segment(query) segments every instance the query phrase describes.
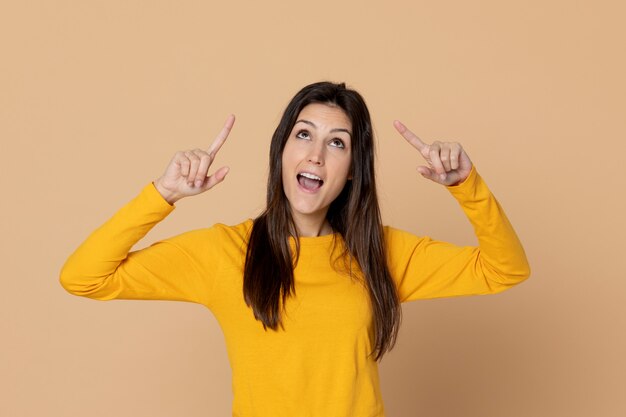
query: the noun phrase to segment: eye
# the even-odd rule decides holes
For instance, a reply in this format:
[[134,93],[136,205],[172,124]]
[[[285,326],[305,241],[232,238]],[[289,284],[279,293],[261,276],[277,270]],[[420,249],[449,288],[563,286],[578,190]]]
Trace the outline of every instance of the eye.
[[308,131],[306,130],[301,130],[297,132],[295,136],[299,139],[309,139],[310,137],[310,135]]
[[330,141],[330,145],[334,147],[341,148],[345,148],[345,144],[344,143],[341,139],[335,138]]

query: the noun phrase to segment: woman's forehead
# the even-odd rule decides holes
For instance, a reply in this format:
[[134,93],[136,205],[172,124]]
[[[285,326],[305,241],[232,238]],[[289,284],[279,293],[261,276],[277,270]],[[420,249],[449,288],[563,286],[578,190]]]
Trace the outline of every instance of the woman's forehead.
[[311,103],[303,108],[298,115],[296,122],[304,120],[308,122],[317,128],[329,128],[327,129],[340,128],[345,129],[351,132],[352,124],[348,116],[343,109],[335,105],[322,103]]

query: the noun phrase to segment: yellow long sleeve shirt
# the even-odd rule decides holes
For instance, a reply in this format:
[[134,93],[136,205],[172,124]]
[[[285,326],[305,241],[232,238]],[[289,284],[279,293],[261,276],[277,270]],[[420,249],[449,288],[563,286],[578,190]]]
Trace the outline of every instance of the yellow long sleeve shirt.
[[[214,314],[224,334],[232,372],[233,396],[233,416],[242,417],[384,417],[384,409],[379,383],[377,363],[368,355],[373,349],[374,337],[369,296],[364,285],[337,270],[337,263],[332,261],[340,253],[342,238],[338,235],[300,238],[300,257],[294,272],[296,295],[288,299],[282,316],[284,329],[265,331],[243,299],[243,271],[248,234],[252,225],[252,219],[234,226],[219,224],[159,241],[144,249],[130,252],[131,248],[153,227],[175,209],[161,197],[152,182],[109,220],[91,234],[67,260],[61,271],[61,284],[70,293],[99,300],[124,299],[178,300],[203,304]],[[418,236],[389,227],[384,227],[387,261],[402,302],[429,298],[498,293],[526,279],[530,273],[524,250],[500,206],[473,167],[469,177],[459,185],[447,187],[460,204],[473,226],[479,243],[478,247],[463,247]]]

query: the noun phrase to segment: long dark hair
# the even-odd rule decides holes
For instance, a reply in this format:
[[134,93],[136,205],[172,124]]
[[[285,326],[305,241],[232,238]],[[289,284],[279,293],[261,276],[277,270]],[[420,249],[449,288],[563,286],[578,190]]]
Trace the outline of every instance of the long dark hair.
[[[282,171],[282,153],[288,138],[302,109],[311,103],[322,103],[337,106],[345,112],[352,124],[352,157],[351,172],[352,180],[347,182],[339,196],[331,203],[327,215],[327,219],[334,231],[340,234],[345,243],[344,255],[351,262],[354,258],[359,266],[370,295],[376,337],[374,351],[377,361],[394,346],[401,320],[401,310],[397,292],[386,263],[384,237],[376,189],[374,167],[374,139],[370,116],[366,104],[359,93],[346,87],[344,83],[318,82],[305,87],[296,94],[288,105],[272,137],[267,192],[267,208],[254,221],[248,244],[245,264],[243,291],[246,304],[252,308],[256,319],[262,322],[266,331],[268,327],[275,330],[282,325],[280,314],[281,306],[291,294],[296,294],[293,271],[299,255],[299,244],[298,233],[291,215],[289,203],[283,190]],[[296,249],[293,254],[288,240],[291,235],[295,239]]]

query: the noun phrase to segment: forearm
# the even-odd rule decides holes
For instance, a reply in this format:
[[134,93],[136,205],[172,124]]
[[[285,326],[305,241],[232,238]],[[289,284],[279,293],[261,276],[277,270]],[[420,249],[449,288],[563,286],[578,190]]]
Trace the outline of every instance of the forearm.
[[530,274],[530,267],[523,247],[515,231],[499,203],[474,168],[467,179],[458,185],[447,187],[452,194],[457,200],[473,226],[478,241],[479,251],[477,267],[481,268],[487,278],[493,281],[508,284],[519,282],[527,278]]
[[135,244],[147,234],[150,229],[169,214],[174,208],[157,193],[152,183],[142,190],[140,194],[127,204],[88,237],[66,261],[61,271],[60,280],[62,286],[71,294],[87,296],[97,290],[111,274],[113,274]]

